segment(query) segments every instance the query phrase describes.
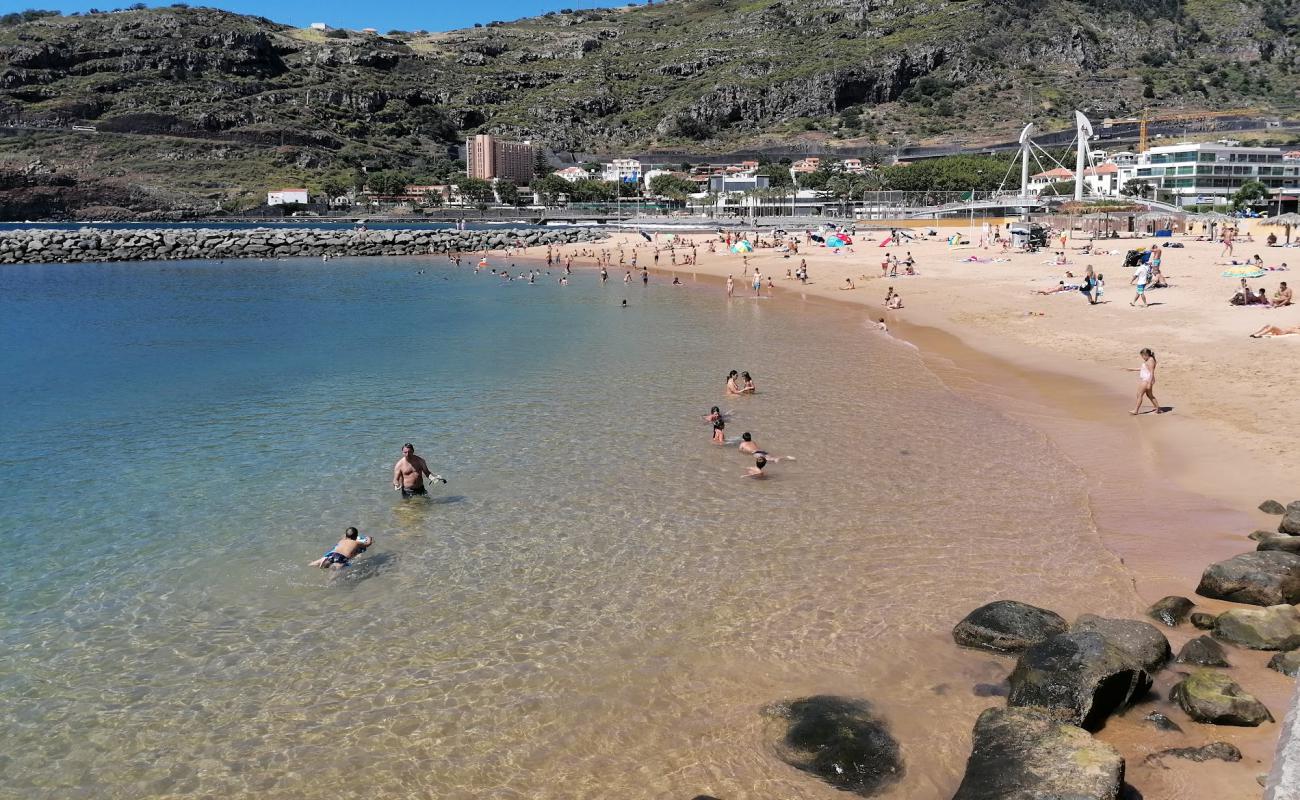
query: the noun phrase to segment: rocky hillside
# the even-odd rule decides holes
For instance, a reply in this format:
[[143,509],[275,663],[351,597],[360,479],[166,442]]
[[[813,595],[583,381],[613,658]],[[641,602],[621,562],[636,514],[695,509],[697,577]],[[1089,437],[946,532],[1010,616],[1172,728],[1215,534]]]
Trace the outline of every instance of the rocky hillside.
[[[1004,138],[1028,120],[1061,127],[1076,106],[1097,117],[1129,115],[1141,108],[1252,108],[1287,111],[1296,106],[1300,77],[1300,0],[696,0],[662,0],[649,5],[563,13],[447,33],[393,32],[384,35],[300,30],[261,18],[187,7],[64,16],[10,15],[0,22],[0,122],[27,128],[93,125],[100,132],[150,137],[148,146],[117,141],[89,167],[132,173],[143,160],[186,161],[187,173],[216,191],[239,170],[208,165],[205,152],[261,153],[256,176],[313,179],[365,165],[430,171],[464,133],[493,132],[536,140],[558,151],[606,152],[657,148],[703,152],[808,139],[887,143]],[[83,145],[49,144],[26,151],[68,170]],[[0,138],[0,156],[14,167],[16,140]]]

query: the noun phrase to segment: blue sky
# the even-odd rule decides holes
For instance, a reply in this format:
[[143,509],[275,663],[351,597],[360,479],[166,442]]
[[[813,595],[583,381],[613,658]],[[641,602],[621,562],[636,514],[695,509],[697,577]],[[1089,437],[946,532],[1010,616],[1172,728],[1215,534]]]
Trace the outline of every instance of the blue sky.
[[[470,3],[451,0],[430,0],[424,3],[414,3],[409,0],[226,0],[203,1],[189,0],[190,5],[216,7],[235,12],[262,16],[276,21],[303,27],[313,22],[324,22],[333,26],[357,29],[371,26],[383,32],[391,29],[412,30],[450,30],[498,20],[510,20],[564,8],[585,9],[627,4],[605,0],[474,0]],[[83,12],[93,8],[108,10],[132,5],[135,0],[0,0],[0,13],[35,8]],[[175,0],[146,0],[148,6],[166,6]]]

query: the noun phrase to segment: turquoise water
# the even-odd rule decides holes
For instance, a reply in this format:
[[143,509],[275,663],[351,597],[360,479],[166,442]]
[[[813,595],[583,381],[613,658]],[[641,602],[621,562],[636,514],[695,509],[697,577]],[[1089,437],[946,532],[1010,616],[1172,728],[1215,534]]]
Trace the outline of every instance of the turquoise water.
[[[0,269],[0,486],[5,557],[0,595],[0,798],[457,797],[840,796],[771,757],[757,708],[809,690],[869,694],[893,721],[912,765],[898,797],[949,796],[961,772],[970,720],[988,701],[935,685],[997,679],[989,659],[954,652],[945,632],[972,606],[999,595],[1100,612],[1128,602],[1122,573],[1099,551],[1077,475],[1037,436],[946,391],[911,349],[863,328],[861,313],[786,297],[726,302],[717,286],[600,284],[591,272],[532,285],[419,259],[24,266]],[[763,447],[798,459],[776,465],[768,482],[742,480],[745,458],[712,444],[700,416],[714,402],[735,412],[729,435],[751,429]],[[402,502],[390,488],[391,468],[407,440],[451,481],[429,501]],[[348,524],[377,537],[377,546],[337,580],[304,565],[330,547]],[[728,400],[720,391],[727,368],[753,371],[761,393]]]

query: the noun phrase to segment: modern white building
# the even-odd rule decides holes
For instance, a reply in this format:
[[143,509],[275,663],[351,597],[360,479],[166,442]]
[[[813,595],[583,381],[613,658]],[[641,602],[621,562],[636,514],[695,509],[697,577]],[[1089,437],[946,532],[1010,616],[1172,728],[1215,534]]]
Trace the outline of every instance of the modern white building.
[[267,192],[267,205],[272,206],[286,204],[301,204],[305,205],[309,202],[308,197],[308,190],[304,188],[288,188]]
[[627,158],[620,158],[603,165],[601,180],[620,183],[638,183],[641,179],[642,166],[639,160]]
[[1300,163],[1286,159],[1280,147],[1245,147],[1222,143],[1187,143],[1155,147],[1140,155],[1133,171],[1133,179],[1150,183],[1159,190],[1173,195],[1177,205],[1224,204],[1248,181],[1259,181],[1268,189],[1270,197],[1275,198],[1282,194],[1293,195],[1300,191]]
[[708,191],[722,193],[744,192],[757,189],[769,188],[770,182],[769,176],[755,175],[745,175],[741,174],[729,175],[724,174],[709,176],[707,185]]

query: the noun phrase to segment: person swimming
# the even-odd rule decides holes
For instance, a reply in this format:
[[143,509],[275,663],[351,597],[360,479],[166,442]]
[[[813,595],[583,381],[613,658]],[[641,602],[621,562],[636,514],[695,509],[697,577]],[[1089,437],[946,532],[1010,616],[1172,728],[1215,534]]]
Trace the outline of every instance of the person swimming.
[[725,421],[720,418],[713,422],[713,432],[711,441],[715,444],[722,445],[726,443],[725,438]]
[[374,538],[360,536],[357,527],[348,527],[343,538],[329,551],[321,558],[311,562],[309,566],[324,569],[340,570],[349,566],[352,560],[374,544]]
[[765,479],[766,477],[764,470],[768,462],[766,458],[761,454],[756,456],[755,462],[754,466],[748,468],[743,476],[758,479]]
[[703,417],[706,422],[712,423],[723,419],[723,415],[719,407],[715,405],[713,406],[708,414]]
[[742,372],[741,377],[743,381],[743,385],[740,390],[740,393],[748,393],[752,394],[756,392],[756,389],[753,380],[748,372]]
[[748,454],[752,454],[759,451],[758,446],[754,443],[750,432],[743,432],[741,438],[741,442],[739,446],[739,451]]
[[735,370],[731,370],[728,374],[726,382],[726,393],[730,395],[737,395],[741,393],[741,388],[738,382],[738,372]]

